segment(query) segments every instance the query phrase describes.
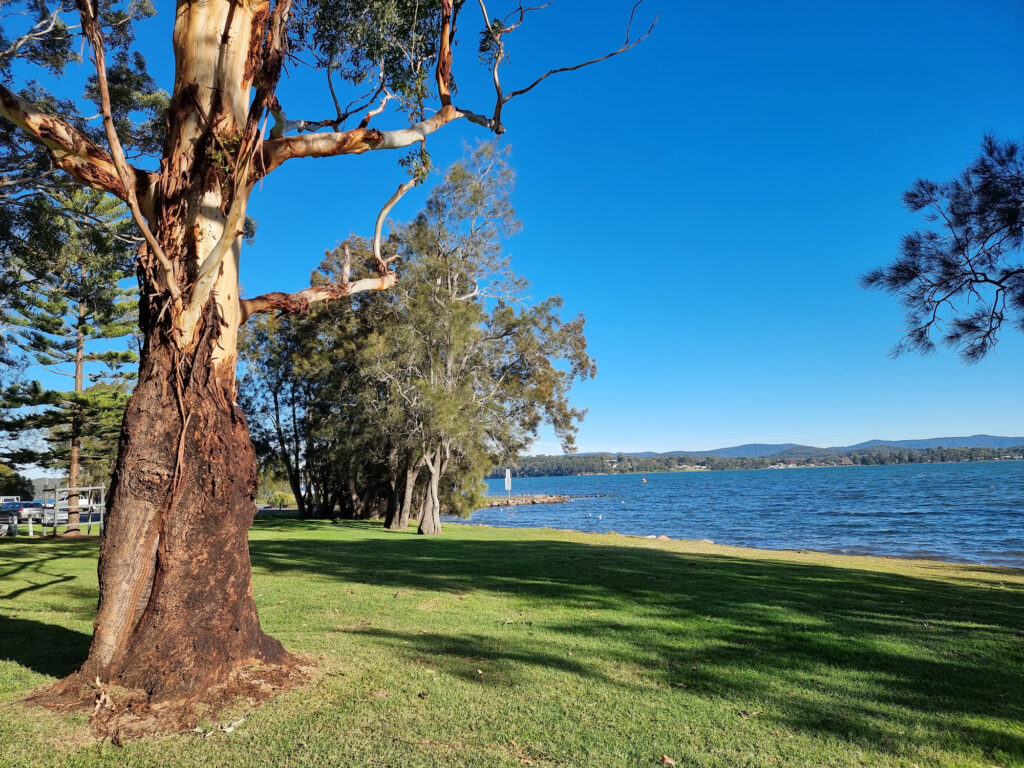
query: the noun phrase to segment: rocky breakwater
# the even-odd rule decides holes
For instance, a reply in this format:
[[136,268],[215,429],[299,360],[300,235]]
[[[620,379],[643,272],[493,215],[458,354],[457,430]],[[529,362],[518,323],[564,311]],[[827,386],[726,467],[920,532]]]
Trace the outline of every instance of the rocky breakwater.
[[528,495],[514,496],[511,499],[507,498],[492,498],[488,500],[486,507],[526,506],[524,505],[546,504],[565,503],[571,501],[573,497],[566,495],[532,494]]

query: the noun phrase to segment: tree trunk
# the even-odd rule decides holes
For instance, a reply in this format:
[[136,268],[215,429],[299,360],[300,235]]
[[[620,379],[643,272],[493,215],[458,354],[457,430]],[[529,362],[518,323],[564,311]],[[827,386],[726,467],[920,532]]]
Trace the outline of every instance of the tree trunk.
[[[384,514],[384,524],[385,528],[392,529],[396,525],[401,504],[400,493],[400,484],[398,476],[392,476],[388,482],[388,490]],[[404,475],[408,470],[403,470],[399,475]]]
[[[99,563],[100,598],[89,655],[77,678],[69,678],[58,695],[70,700],[73,687],[95,680],[141,690],[166,729],[171,711],[187,712],[239,669],[259,662],[262,676],[293,662],[280,643],[262,632],[253,596],[247,532],[256,512],[257,466],[244,415],[235,403],[236,342],[241,313],[237,288],[241,230],[227,231],[235,199],[223,150],[246,124],[252,73],[246,66],[253,32],[257,46],[265,17],[253,18],[256,5],[228,3],[187,3],[178,5],[174,34],[176,68],[162,172],[148,220],[179,285],[193,285],[185,303],[172,301],[167,274],[159,269],[151,247],[141,259],[145,284],[141,292],[140,327],[144,337],[138,381],[123,420]],[[216,269],[203,277],[200,268],[225,236]]]
[[421,458],[407,466],[404,475],[404,483],[402,489],[402,498],[395,517],[390,523],[386,523],[384,527],[394,530],[407,530],[412,510],[415,485],[425,461]]
[[426,465],[429,473],[427,490],[428,492],[427,501],[417,532],[418,534],[433,535],[442,533],[440,517],[439,482],[441,474],[441,449],[439,446],[435,451],[433,457],[426,458]]
[[[296,452],[294,456],[289,454],[286,440],[281,422],[281,411],[278,391],[273,391],[272,396],[275,430],[278,441],[278,454],[285,467],[290,488],[295,499],[298,512],[300,518],[307,518],[307,513],[305,500],[301,490],[301,481],[299,471],[300,458]],[[293,432],[295,427],[293,408]]]
[[[69,477],[68,484],[70,489],[76,489],[80,483],[81,448],[83,425],[82,405],[77,403],[73,407],[70,438]],[[85,340],[84,327],[86,320],[86,308],[84,302],[79,301],[75,360],[74,390],[77,395],[84,391],[84,372]],[[68,498],[68,517],[65,535],[80,535],[79,493],[71,492]],[[56,531],[57,519],[57,510],[55,502],[54,513],[54,531]]]
[[[203,343],[192,364],[178,414],[166,408],[179,360],[159,334],[147,334],[138,385],[125,414],[100,561],[100,601],[90,655],[82,671],[85,677],[145,690],[153,702],[191,699],[224,680],[241,664],[286,662],[284,647],[261,631],[252,592],[247,532],[255,514],[256,462],[243,413],[233,404],[234,382],[229,372],[208,364],[214,348],[212,338]],[[219,323],[211,310],[205,322]]]

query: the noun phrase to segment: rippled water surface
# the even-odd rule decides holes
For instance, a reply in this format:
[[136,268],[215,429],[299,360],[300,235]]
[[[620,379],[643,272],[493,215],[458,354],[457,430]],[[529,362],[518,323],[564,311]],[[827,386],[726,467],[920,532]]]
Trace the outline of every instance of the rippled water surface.
[[[639,535],[667,535],[673,538],[709,539],[719,543],[774,549],[806,549],[848,553],[934,558],[990,564],[1024,566],[1024,461],[995,462],[649,474],[644,484],[640,475],[620,475],[513,479],[513,493],[567,494],[575,497],[571,503],[483,509],[473,513],[469,523],[516,527],[546,527]],[[491,495],[503,495],[503,480],[488,480]]]

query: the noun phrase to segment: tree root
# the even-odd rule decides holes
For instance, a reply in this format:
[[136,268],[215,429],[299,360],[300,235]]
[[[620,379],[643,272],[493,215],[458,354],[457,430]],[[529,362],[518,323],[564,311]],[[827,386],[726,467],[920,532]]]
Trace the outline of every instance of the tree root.
[[93,735],[119,745],[127,740],[165,734],[193,731],[201,717],[209,717],[230,706],[242,703],[255,707],[279,694],[306,682],[312,669],[312,661],[292,657],[287,664],[257,664],[236,668],[224,682],[210,688],[197,697],[152,701],[146,690],[106,684],[98,679],[89,680],[80,671],[39,690],[22,702],[28,705],[40,706],[62,714],[74,712],[88,714]]

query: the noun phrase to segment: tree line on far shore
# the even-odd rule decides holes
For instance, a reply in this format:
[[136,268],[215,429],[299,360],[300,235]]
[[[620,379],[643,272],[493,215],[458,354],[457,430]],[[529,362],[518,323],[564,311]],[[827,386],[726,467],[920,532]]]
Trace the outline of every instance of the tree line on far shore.
[[[888,446],[875,446],[826,456],[790,458],[779,455],[756,457],[726,457],[704,454],[646,457],[606,453],[556,456],[544,455],[522,457],[510,465],[514,475],[520,477],[671,472],[675,471],[761,469],[782,466],[810,467],[825,466],[910,464],[1000,460],[1008,457],[1018,459],[1024,457],[1024,446],[1009,448],[963,447],[942,447],[923,449],[896,448]],[[503,476],[505,467],[497,467],[487,476],[492,479]]]

